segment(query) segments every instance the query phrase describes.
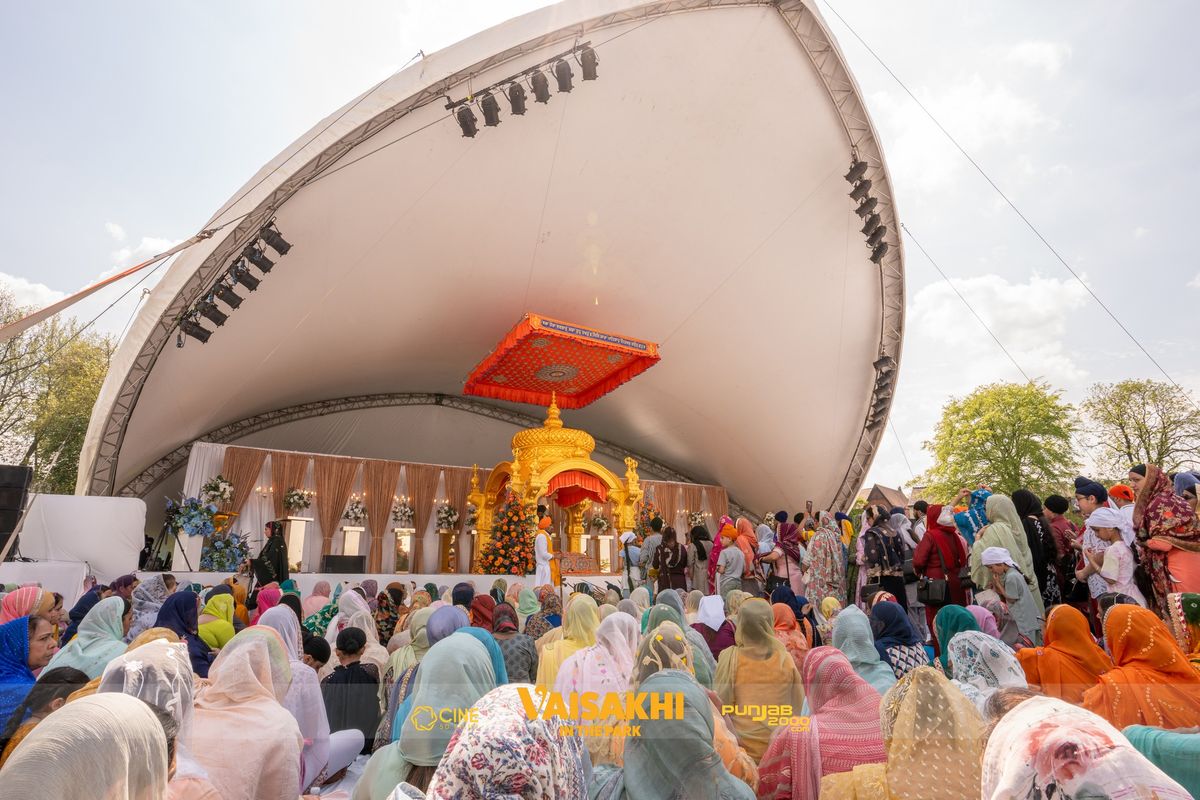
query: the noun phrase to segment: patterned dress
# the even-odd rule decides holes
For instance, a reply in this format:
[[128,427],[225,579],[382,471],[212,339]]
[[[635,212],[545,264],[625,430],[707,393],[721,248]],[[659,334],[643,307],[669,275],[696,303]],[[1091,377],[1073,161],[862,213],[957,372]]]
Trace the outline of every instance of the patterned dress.
[[504,659],[510,683],[534,683],[537,673],[538,661],[537,650],[534,640],[525,634],[516,634],[509,636],[501,634],[494,636]]

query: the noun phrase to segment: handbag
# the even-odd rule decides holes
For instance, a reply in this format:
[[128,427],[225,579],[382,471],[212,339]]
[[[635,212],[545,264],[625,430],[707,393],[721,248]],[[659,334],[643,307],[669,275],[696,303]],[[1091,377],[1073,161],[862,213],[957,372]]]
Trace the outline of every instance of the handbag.
[[785,553],[781,560],[785,563],[787,571],[786,575],[779,575],[775,566],[772,565],[771,575],[766,578],[764,583],[766,592],[768,597],[773,594],[774,590],[782,586],[790,586],[790,562]]
[[[924,575],[918,580],[917,591],[917,600],[925,605],[936,606],[946,605],[949,599],[949,582],[945,579],[931,579]],[[940,545],[935,540],[933,544],[936,551],[943,575],[948,574]]]

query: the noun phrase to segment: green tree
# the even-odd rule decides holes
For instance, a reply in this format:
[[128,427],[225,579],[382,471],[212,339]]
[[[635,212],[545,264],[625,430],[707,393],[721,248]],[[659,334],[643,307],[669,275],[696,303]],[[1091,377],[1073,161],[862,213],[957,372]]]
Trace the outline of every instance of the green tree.
[[1009,494],[1020,488],[1028,488],[1041,496],[1061,488],[1078,467],[1072,442],[1077,426],[1073,407],[1046,384],[1032,382],[1025,384],[999,383],[980,387],[966,397],[947,403],[932,439],[924,443],[924,448],[934,456],[934,465],[923,477],[928,486],[928,496],[949,500],[960,488],[986,484],[996,491]]
[[[77,321],[54,318],[0,344],[0,463],[19,463],[34,467],[34,491],[66,494],[74,492],[79,457],[92,409],[106,374],[115,343],[107,337],[85,332]],[[0,289],[0,325],[24,317],[30,310],[17,305],[11,293]]]
[[1156,464],[1170,472],[1197,465],[1197,454],[1200,449],[1200,415],[1186,390],[1168,383],[1152,380],[1126,380],[1115,384],[1095,383],[1081,405],[1084,441],[1092,450],[1098,465],[1108,474],[1124,476],[1130,466],[1141,463]]

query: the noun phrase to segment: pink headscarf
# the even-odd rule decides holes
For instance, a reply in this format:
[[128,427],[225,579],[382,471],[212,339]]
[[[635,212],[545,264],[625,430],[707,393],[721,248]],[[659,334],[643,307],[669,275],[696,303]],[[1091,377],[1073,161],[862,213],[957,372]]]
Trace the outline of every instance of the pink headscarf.
[[34,586],[23,586],[6,595],[0,603],[0,625],[18,618],[32,615],[41,605],[44,590]]
[[279,604],[282,597],[282,590],[276,586],[270,586],[260,590],[257,596],[257,609],[255,614],[251,621],[251,625],[256,625],[263,613]]
[[1000,634],[995,616],[987,609],[978,605],[970,605],[965,608],[973,615],[983,632],[992,636],[997,639],[1000,639]]
[[302,610],[305,618],[306,618],[318,612],[328,604],[330,600],[331,587],[329,581],[321,580],[316,583],[312,593],[302,602]]
[[595,645],[581,649],[567,658],[560,667],[554,688],[565,696],[572,692],[598,692],[602,698],[606,692],[625,693],[628,689],[629,679],[633,669],[640,636],[640,622],[627,614],[613,614],[600,622],[595,634],[596,641]]

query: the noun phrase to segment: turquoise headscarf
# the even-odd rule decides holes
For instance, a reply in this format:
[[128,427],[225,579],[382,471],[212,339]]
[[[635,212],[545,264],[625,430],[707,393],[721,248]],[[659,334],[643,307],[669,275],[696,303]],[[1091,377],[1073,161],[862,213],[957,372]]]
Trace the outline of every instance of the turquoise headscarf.
[[100,677],[109,661],[125,652],[127,646],[123,639],[124,635],[123,620],[126,602],[119,596],[112,596],[99,602],[88,612],[79,625],[76,636],[54,656],[46,667],[46,672],[59,667],[73,667],[82,671],[91,679]]
[[872,685],[882,695],[897,683],[893,670],[881,661],[879,654],[874,645],[874,639],[869,618],[855,605],[851,604],[841,611],[834,620],[832,634],[833,646],[844,653],[858,675]]
[[519,594],[518,605],[516,610],[521,619],[525,618],[540,611],[541,606],[534,591],[529,588],[523,588]]
[[497,685],[503,685],[509,683],[506,664],[498,644],[492,634],[483,628],[468,626],[459,629],[454,633],[462,633],[471,636],[483,644],[488,651],[496,678]]
[[462,715],[482,697],[498,685],[488,649],[471,635],[451,635],[431,647],[420,664],[411,693],[394,718],[393,729],[398,731],[398,738],[372,755],[352,795],[355,800],[386,800],[399,783],[406,780],[414,766],[436,766],[440,761],[457,726],[453,721],[441,721],[442,711],[449,720],[455,719],[454,713]]
[[935,631],[940,648],[939,660],[949,676],[948,645],[955,635],[967,631],[982,631],[973,614],[964,607],[956,605],[948,605],[941,608],[937,613],[934,620]]
[[[676,670],[664,670],[650,676],[639,688],[639,692],[683,695],[683,719],[648,719],[640,723],[640,736],[627,739],[623,768],[598,767],[588,788],[590,800],[636,800],[640,798],[661,796],[667,786],[673,796],[693,798],[697,800],[754,800],[755,795],[748,785],[730,774],[713,748],[714,725],[710,702],[705,691],[687,673]],[[648,697],[642,704],[647,710],[650,702]]]
[[1135,725],[1126,727],[1122,732],[1136,750],[1152,763],[1181,785],[1194,796],[1200,797],[1200,735],[1193,733],[1181,733],[1148,726]]

